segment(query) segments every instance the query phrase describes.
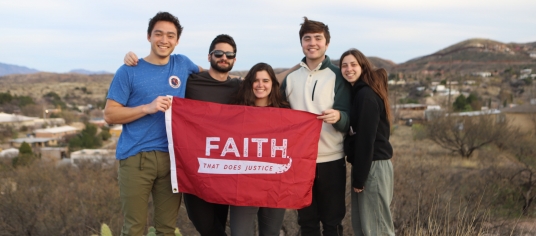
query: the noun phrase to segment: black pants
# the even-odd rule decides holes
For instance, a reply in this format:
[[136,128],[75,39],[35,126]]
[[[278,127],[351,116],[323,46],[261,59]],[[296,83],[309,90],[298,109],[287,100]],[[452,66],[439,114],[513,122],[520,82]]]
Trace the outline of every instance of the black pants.
[[316,168],[316,173],[312,190],[312,204],[302,209],[298,210],[298,222],[301,228],[301,235],[306,236],[320,236],[320,222],[322,222],[323,230],[323,236],[342,236],[342,221],[345,215],[346,208],[345,205],[346,167],[346,163],[344,158],[338,160],[324,163],[317,163]]
[[191,221],[201,236],[226,236],[225,229],[226,225],[229,206],[227,205],[216,204],[207,202],[200,198],[194,195],[184,193],[183,198],[186,208],[188,216]]

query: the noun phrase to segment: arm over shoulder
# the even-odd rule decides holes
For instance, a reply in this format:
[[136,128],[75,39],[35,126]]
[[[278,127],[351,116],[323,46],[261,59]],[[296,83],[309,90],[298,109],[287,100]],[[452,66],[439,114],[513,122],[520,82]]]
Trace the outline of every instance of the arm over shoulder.
[[340,111],[340,120],[332,125],[335,129],[341,132],[346,133],[349,127],[350,122],[349,119],[349,113],[351,105],[351,88],[349,83],[345,81],[340,72],[336,71],[337,77],[335,83],[335,96],[334,100],[333,109]]

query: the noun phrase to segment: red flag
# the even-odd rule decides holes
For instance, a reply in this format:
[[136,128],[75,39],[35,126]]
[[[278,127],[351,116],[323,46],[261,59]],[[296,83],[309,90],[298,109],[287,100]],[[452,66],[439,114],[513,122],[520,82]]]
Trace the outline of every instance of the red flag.
[[193,194],[209,202],[239,206],[250,206],[299,209],[311,204],[312,196],[311,190],[314,178],[319,139],[322,121],[317,119],[315,114],[290,109],[228,105],[178,98],[174,97],[171,109],[166,110],[166,123],[169,145],[173,191]]

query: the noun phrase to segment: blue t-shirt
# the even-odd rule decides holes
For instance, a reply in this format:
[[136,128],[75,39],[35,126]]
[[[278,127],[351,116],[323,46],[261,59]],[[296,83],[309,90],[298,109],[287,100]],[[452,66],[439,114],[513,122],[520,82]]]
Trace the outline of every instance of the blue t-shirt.
[[[137,66],[130,67],[125,65],[121,66],[117,71],[111,83],[107,98],[115,101],[126,107],[134,107],[151,103],[156,97],[170,95],[183,98],[185,94],[186,82],[190,74],[199,72],[198,68],[190,59],[183,55],[178,54],[170,55],[170,61],[165,65],[157,65],[151,64],[140,58]],[[125,159],[140,152],[147,151],[159,151],[168,152],[168,144],[165,123],[165,113],[159,111],[153,114],[146,115],[134,121],[123,125],[123,129],[117,145],[116,156],[118,160]]]

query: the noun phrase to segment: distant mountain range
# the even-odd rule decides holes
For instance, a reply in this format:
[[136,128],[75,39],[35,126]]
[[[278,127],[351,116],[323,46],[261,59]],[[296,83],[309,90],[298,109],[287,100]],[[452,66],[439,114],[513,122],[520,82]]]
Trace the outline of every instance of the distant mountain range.
[[29,68],[28,67],[13,65],[8,64],[0,63],[0,76],[11,74],[27,74],[40,72],[38,70]]
[[75,69],[68,72],[71,73],[80,74],[89,75],[106,74],[114,74],[106,71],[91,71],[83,69]]
[[[38,70],[22,66],[0,63],[0,76],[8,75],[13,74],[31,74],[41,72],[43,72]],[[68,72],[69,73],[88,75],[108,74],[112,74],[112,73],[105,71],[91,71],[83,69],[75,69]]]
[[[391,73],[406,73],[422,75],[426,76],[440,72],[454,72],[464,74],[468,73],[485,71],[490,72],[501,72],[509,68],[515,69],[530,68],[536,71],[536,42],[528,43],[503,43],[488,39],[478,39],[476,38],[463,41],[440,50],[431,54],[415,58],[401,64],[397,64],[389,60],[376,57],[367,57],[375,66],[384,68]],[[22,66],[12,65],[0,63],[0,76],[12,74],[26,74],[35,73],[40,71]],[[76,69],[69,72],[70,73],[88,75],[111,74],[110,72],[102,71],[90,71],[83,69]],[[233,71],[233,74],[244,76],[248,71]],[[286,68],[277,68],[276,72],[286,70]],[[338,60],[332,61],[338,66]]]

